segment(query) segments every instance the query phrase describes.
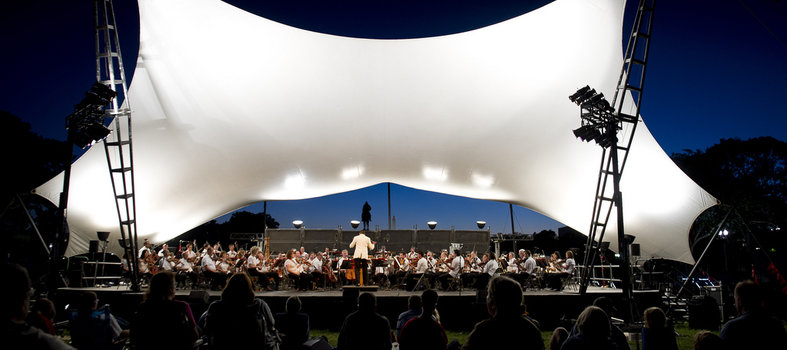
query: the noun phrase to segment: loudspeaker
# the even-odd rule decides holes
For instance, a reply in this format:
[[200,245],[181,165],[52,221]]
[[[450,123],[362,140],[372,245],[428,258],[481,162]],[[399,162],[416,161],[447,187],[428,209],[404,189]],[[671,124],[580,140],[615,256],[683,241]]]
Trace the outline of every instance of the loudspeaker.
[[89,243],[89,253],[98,253],[99,251],[99,241],[97,240],[90,240]]
[[302,349],[317,350],[333,350],[332,346],[323,338],[322,337],[318,338],[314,338],[310,339],[303,343],[301,347]]
[[688,302],[689,322],[689,327],[693,329],[697,329],[718,330],[721,321],[718,304],[711,296],[695,296]]
[[631,244],[631,256],[640,256],[640,244]]

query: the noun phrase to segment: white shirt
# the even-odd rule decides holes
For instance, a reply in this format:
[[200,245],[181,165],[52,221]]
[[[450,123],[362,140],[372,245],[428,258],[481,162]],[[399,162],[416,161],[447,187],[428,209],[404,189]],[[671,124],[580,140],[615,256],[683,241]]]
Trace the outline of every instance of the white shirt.
[[260,263],[259,259],[252,255],[253,256],[249,256],[246,261],[246,265],[247,269],[253,269],[258,267]]
[[516,264],[516,260],[517,259],[513,258],[509,260],[508,261],[507,272],[511,272],[515,273],[519,270],[517,265]]
[[235,258],[237,256],[237,252],[233,250],[229,250],[231,251],[227,251],[228,257],[231,258]]
[[484,265],[483,272],[484,273],[486,273],[490,275],[490,276],[494,276],[499,266],[496,260],[490,260]]
[[427,259],[422,257],[420,260],[418,260],[415,273],[426,273],[429,268],[428,264]]
[[173,267],[171,263],[166,259],[162,258],[160,261],[160,265],[162,269],[163,270],[168,271],[172,271]]
[[189,262],[187,258],[183,257],[178,261],[178,263],[175,267],[180,271],[189,272],[193,272],[193,267],[191,263]]
[[565,272],[569,274],[573,274],[574,270],[576,266],[575,260],[572,258],[567,258],[564,265],[565,267]]
[[164,249],[163,248],[160,250],[159,251],[157,255],[160,257],[164,257],[163,256]]
[[322,262],[320,258],[319,257],[315,257],[315,258],[311,260],[310,272],[322,272]]
[[350,243],[349,248],[355,248],[353,258],[368,259],[368,251],[373,250],[375,246],[371,243],[371,239],[364,234],[360,233],[354,237],[352,242]]
[[457,256],[452,260],[451,265],[451,270],[449,271],[449,275],[454,278],[459,274],[461,273],[463,266],[464,259],[460,256]]
[[410,268],[409,264],[409,260],[405,257],[403,258],[401,264],[399,261],[399,257],[395,257],[394,267],[397,271],[398,270],[400,269],[404,271],[408,271]]
[[479,273],[482,272],[482,268],[480,267],[481,259],[476,256],[477,257],[471,258],[470,263],[470,271]]
[[190,260],[196,257],[196,253],[194,251],[190,250],[187,250],[183,252],[182,256],[184,256],[188,259]]
[[295,272],[299,273],[303,271],[300,271],[299,265],[295,262],[294,258],[292,259],[287,259],[284,263],[284,271],[287,275],[293,273],[289,270],[297,271]]
[[532,274],[535,269],[536,269],[537,265],[535,259],[533,259],[531,255],[525,262],[524,265],[525,272],[529,273],[527,274]]
[[201,264],[202,271],[208,271],[217,272],[216,269],[215,263],[212,259],[211,257],[206,254],[202,259]]

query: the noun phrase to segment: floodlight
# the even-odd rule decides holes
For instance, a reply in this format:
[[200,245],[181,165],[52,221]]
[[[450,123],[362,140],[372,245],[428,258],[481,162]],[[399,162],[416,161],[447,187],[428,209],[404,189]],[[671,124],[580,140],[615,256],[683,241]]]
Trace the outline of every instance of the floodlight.
[[584,87],[579,89],[573,94],[569,96],[570,101],[573,102],[577,103],[577,100],[583,95],[591,89],[588,84]]
[[486,221],[476,221],[477,226],[479,229],[483,229],[485,227],[486,223]]
[[573,130],[574,135],[584,141],[588,142],[592,140],[600,138],[601,134],[594,126],[590,125],[584,125],[577,129]]
[[303,221],[301,220],[295,220],[292,222],[293,226],[297,229],[300,229],[303,225]]
[[433,230],[436,227],[437,223],[436,221],[428,221],[427,224],[429,228]]
[[596,139],[596,143],[603,148],[607,148],[611,146],[613,143],[617,142],[617,136],[615,135],[610,136],[609,134],[601,134]]
[[104,241],[104,242],[108,241],[108,238],[110,234],[110,232],[104,231],[97,231],[97,237],[99,241]]
[[351,220],[350,222],[353,229],[357,229],[360,224],[360,221],[356,220]]

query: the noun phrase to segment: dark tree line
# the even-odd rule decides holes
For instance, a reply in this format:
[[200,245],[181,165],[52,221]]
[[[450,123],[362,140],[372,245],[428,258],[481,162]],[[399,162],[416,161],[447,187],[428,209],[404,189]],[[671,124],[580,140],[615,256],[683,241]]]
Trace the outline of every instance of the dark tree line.
[[[672,159],[683,171],[708,192],[720,200],[721,205],[712,207],[696,219],[690,233],[689,240],[694,257],[698,258],[703,250],[708,246],[708,252],[699,265],[708,276],[726,282],[729,287],[739,280],[755,277],[761,284],[770,286],[774,294],[787,294],[787,282],[784,278],[787,268],[785,249],[787,245],[787,191],[786,169],[787,165],[787,143],[768,136],[746,140],[722,139],[718,144],[701,151],[686,150],[672,155]],[[726,223],[717,231],[718,226],[729,212]]]
[[[176,244],[181,240],[190,242],[196,240],[200,246],[205,242],[209,242],[213,244],[220,242],[223,248],[227,247],[229,243],[233,243],[230,238],[231,233],[263,233],[266,220],[268,228],[278,228],[279,224],[270,214],[254,213],[246,211],[238,211],[233,213],[229,219],[225,222],[219,224],[215,219],[192,229],[173,239],[170,244]],[[238,243],[243,246],[241,242]]]

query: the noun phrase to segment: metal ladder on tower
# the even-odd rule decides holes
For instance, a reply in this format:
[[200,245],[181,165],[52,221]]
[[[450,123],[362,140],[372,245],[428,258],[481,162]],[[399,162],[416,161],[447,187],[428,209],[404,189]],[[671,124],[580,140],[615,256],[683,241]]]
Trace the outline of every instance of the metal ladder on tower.
[[[622,68],[619,77],[612,104],[615,108],[618,122],[618,136],[615,140],[617,147],[613,147],[608,153],[605,147],[602,153],[592,218],[588,235],[583,262],[585,268],[581,270],[580,283],[580,294],[586,293],[596,259],[600,250],[600,243],[603,239],[615,203],[614,192],[609,183],[614,182],[613,178],[622,174],[633,140],[634,135],[639,119],[639,114],[643,91],[646,66],[653,21],[653,13],[655,0],[640,0],[634,22],[633,28],[627,44]],[[620,252],[622,258],[628,259],[626,252]],[[630,98],[633,105],[628,105],[624,102]],[[624,108],[634,109],[629,113],[624,112]],[[618,221],[620,227],[622,220],[619,216]],[[628,281],[629,291],[632,284]],[[629,268],[626,260],[625,269]],[[623,159],[619,164],[618,158]]]
[[139,279],[137,251],[137,237],[136,200],[135,194],[132,137],[132,122],[130,104],[116,23],[112,0],[94,0],[96,49],[96,67],[97,81],[106,85],[123,97],[124,101],[123,105],[118,105],[119,98],[114,99],[106,109],[106,118],[112,119],[110,127],[112,133],[103,141],[119,220],[121,237],[125,243],[124,248],[128,258],[129,269],[131,273],[131,290],[139,291]]

